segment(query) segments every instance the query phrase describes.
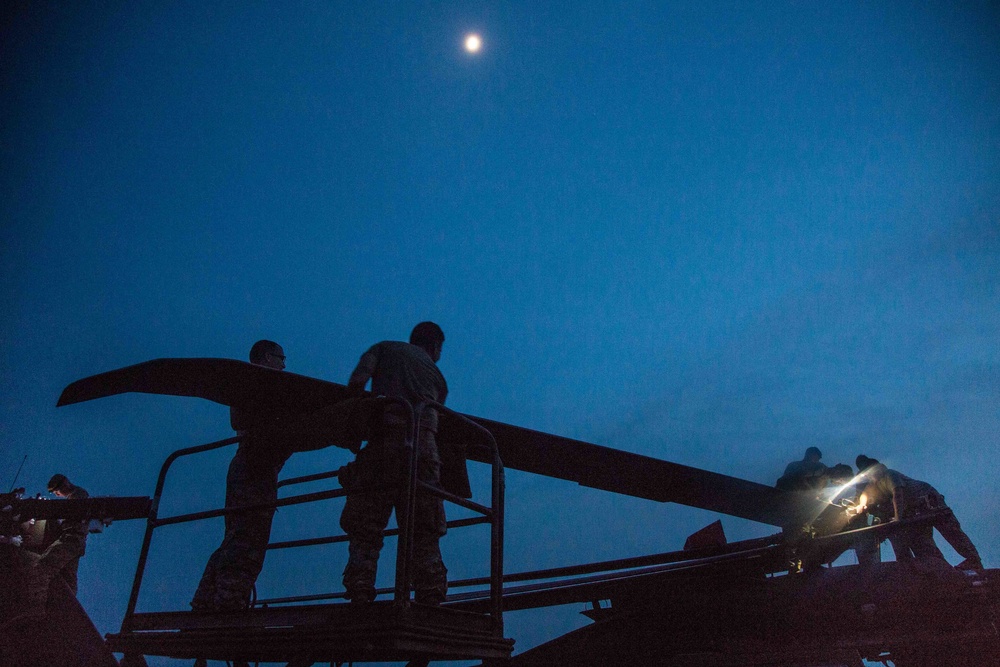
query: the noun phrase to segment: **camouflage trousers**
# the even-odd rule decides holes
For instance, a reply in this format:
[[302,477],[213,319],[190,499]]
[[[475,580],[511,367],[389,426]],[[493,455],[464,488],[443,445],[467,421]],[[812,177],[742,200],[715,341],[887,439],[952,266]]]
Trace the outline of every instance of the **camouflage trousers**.
[[[969,562],[981,566],[981,558],[977,549],[962,528],[959,521],[944,501],[944,497],[939,494],[931,494],[912,503],[912,507],[906,514],[906,518],[920,516],[929,512],[941,512],[930,524],[911,528],[897,538],[901,548],[897,549],[897,542],[892,542],[897,560],[922,559],[933,559],[947,562],[934,540],[932,529],[936,528],[957,553]],[[900,558],[900,551],[904,552],[904,558]]]
[[[394,509],[399,523],[400,508],[404,507],[406,486],[403,477],[403,428],[390,427],[384,441],[374,447],[370,445],[358,457],[357,485],[359,492],[348,496],[340,521],[341,526],[349,538],[349,557],[343,580],[349,599],[373,599],[379,555],[383,545],[383,532]],[[411,574],[417,602],[438,603],[444,599],[447,589],[447,570],[441,558],[439,540],[447,531],[443,500],[418,491],[415,501],[412,549]],[[417,469],[418,480],[440,488],[440,461],[433,433],[425,430],[420,436]]]
[[78,592],[77,573],[80,558],[85,554],[86,538],[72,534],[62,536],[48,547],[37,559],[33,559],[27,582],[28,608],[36,612],[43,613],[46,607],[50,582],[56,577],[62,578],[69,586],[74,595]]
[[[191,603],[193,610],[234,610],[246,608],[249,604],[252,588],[263,567],[275,509],[265,509],[226,515],[225,520],[226,529],[222,543],[210,557]],[[241,445],[230,465],[227,477],[226,508],[266,503],[274,503],[277,499],[277,482],[282,463],[261,463],[254,460]]]

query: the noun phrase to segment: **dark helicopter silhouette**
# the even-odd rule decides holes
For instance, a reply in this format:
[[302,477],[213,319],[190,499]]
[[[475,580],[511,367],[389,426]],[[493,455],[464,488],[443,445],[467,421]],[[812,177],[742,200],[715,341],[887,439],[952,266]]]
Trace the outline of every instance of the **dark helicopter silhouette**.
[[[121,633],[108,638],[129,664],[141,664],[142,655],[283,661],[291,665],[371,660],[484,658],[488,664],[533,665],[668,665],[817,667],[825,664],[859,667],[868,659],[902,667],[1000,665],[1000,639],[997,628],[1000,593],[995,569],[977,574],[897,562],[831,567],[833,559],[862,540],[878,541],[925,518],[849,530],[850,513],[843,505],[722,474],[446,410],[439,423],[439,444],[489,465],[499,456],[503,467],[570,481],[596,489],[661,502],[673,502],[775,526],[782,531],[770,537],[727,544],[712,527],[690,539],[686,551],[501,576],[491,590],[450,595],[440,610],[395,604],[363,610],[344,604],[281,607],[282,599],[242,613],[241,618],[206,618],[190,612],[134,614],[134,595]],[[67,386],[59,400],[61,406],[127,392],[197,397],[225,405],[306,416],[355,396],[343,385],[227,359],[159,359],[82,379]],[[559,605],[571,602],[591,603],[591,624],[512,657],[510,640],[502,640],[502,611]],[[484,614],[501,606],[501,620],[491,630],[480,622]],[[491,435],[497,449],[483,445],[482,429]]]

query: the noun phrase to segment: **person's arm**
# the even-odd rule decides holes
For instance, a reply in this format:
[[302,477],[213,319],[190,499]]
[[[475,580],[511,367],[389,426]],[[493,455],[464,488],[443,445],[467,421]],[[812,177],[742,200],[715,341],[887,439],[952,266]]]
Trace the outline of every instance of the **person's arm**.
[[819,463],[806,473],[805,480],[812,489],[820,489],[826,486],[827,481],[827,477],[829,473],[829,468],[823,464]]
[[360,391],[363,390],[374,372],[378,361],[378,355],[374,346],[361,356],[359,362],[348,380],[348,388]]
[[238,433],[243,433],[249,426],[249,416],[245,409],[235,406],[230,408],[230,420],[232,429]]
[[891,495],[894,515],[893,520],[898,520],[902,519],[906,508],[903,485],[891,474],[887,474],[883,481],[887,490]]

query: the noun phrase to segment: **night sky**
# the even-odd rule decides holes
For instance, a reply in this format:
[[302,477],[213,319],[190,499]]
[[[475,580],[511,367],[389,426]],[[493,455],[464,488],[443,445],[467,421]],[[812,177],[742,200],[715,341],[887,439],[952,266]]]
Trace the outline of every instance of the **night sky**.
[[[866,454],[940,489],[991,567],[1000,567],[999,492],[994,465],[1000,421],[1000,12],[992,3],[559,3],[111,2],[7,2],[0,39],[0,481],[6,491],[26,454],[18,485],[36,493],[59,471],[97,495],[150,495],[162,460],[173,450],[230,436],[227,408],[197,399],[128,395],[55,409],[61,388],[85,376],[160,357],[245,357],[253,341],[268,337],[284,345],[289,371],[344,383],[364,349],[382,339],[405,339],[415,322],[434,319],[448,336],[440,366],[450,385],[449,406],[478,415],[770,484],[812,444],[830,465]],[[674,550],[717,515],[590,490],[512,471],[508,474],[507,572]],[[145,526],[124,521],[91,538],[81,566],[81,601],[102,632],[118,631]],[[139,610],[185,609],[205,560],[221,539],[221,520],[158,532]],[[338,590],[346,548],[272,553],[258,584],[261,597]],[[230,450],[176,465],[162,509],[166,513],[220,507]],[[585,622],[578,606],[508,615],[508,630],[520,651]],[[456,530],[441,542],[452,578],[485,575],[488,530]],[[278,512],[273,540],[338,533],[339,500],[320,506]],[[343,449],[293,457],[283,476],[337,468],[350,458]],[[771,534],[776,528],[722,517],[730,540]],[[461,47],[469,31],[483,35],[483,49],[473,56]],[[473,463],[477,499],[485,500],[486,467]]]

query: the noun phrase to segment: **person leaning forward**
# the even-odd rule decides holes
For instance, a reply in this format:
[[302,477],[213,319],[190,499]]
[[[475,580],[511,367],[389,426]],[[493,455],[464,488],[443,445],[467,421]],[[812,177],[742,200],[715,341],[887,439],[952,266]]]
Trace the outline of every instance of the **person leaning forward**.
[[[58,577],[65,581],[75,596],[78,590],[77,579],[78,567],[80,558],[85,555],[89,521],[65,520],[61,523],[61,531],[58,538],[44,550],[37,560],[33,561],[28,578],[28,599],[26,617],[41,617],[45,615],[50,584],[52,580]],[[65,475],[56,474],[48,482],[48,491],[58,497],[76,500],[86,499],[90,496],[85,489],[72,483]]]
[[869,481],[865,491],[871,503],[884,508],[885,517],[891,520],[899,520],[934,514],[932,523],[912,527],[891,540],[897,560],[918,559],[946,562],[933,537],[933,528],[937,529],[946,540],[964,560],[956,568],[982,571],[983,565],[978,551],[945,501],[944,496],[928,483],[908,477],[862,454],[857,457],[856,465]]
[[[225,538],[209,559],[190,605],[196,611],[221,611],[242,609],[248,606],[252,589],[263,566],[275,511],[274,507],[225,515]],[[242,506],[273,503],[277,501],[278,475],[292,451],[283,443],[276,443],[275,421],[281,417],[269,413],[266,424],[261,416],[233,407],[230,414],[232,426],[242,438],[228,469],[225,504],[226,509]],[[279,371],[285,370],[285,357],[282,347],[273,341],[261,340],[252,346],[249,357],[250,363]]]
[[[349,557],[343,580],[347,596],[352,602],[368,602],[374,599],[378,559],[383,543],[383,533],[394,507],[398,515],[405,502],[404,465],[403,455],[407,431],[407,420],[404,408],[389,401],[382,414],[381,425],[353,464],[350,479],[341,479],[346,488],[358,491],[348,495],[340,522],[349,539]],[[373,395],[404,399],[416,408],[428,401],[444,403],[448,391],[446,381],[435,363],[440,359],[444,338],[441,328],[433,322],[422,322],[413,329],[408,342],[384,341],[376,344],[363,354],[348,383],[349,388],[361,391],[371,378]],[[438,604],[444,600],[447,589],[447,570],[441,558],[439,543],[447,528],[443,500],[419,490],[415,499],[411,567],[416,602]],[[442,486],[442,462],[435,436],[438,429],[438,411],[429,408],[423,411],[417,441],[417,476],[420,481],[438,488]],[[463,481],[446,490],[468,498],[468,479],[466,475]],[[464,474],[464,456],[460,466]]]

